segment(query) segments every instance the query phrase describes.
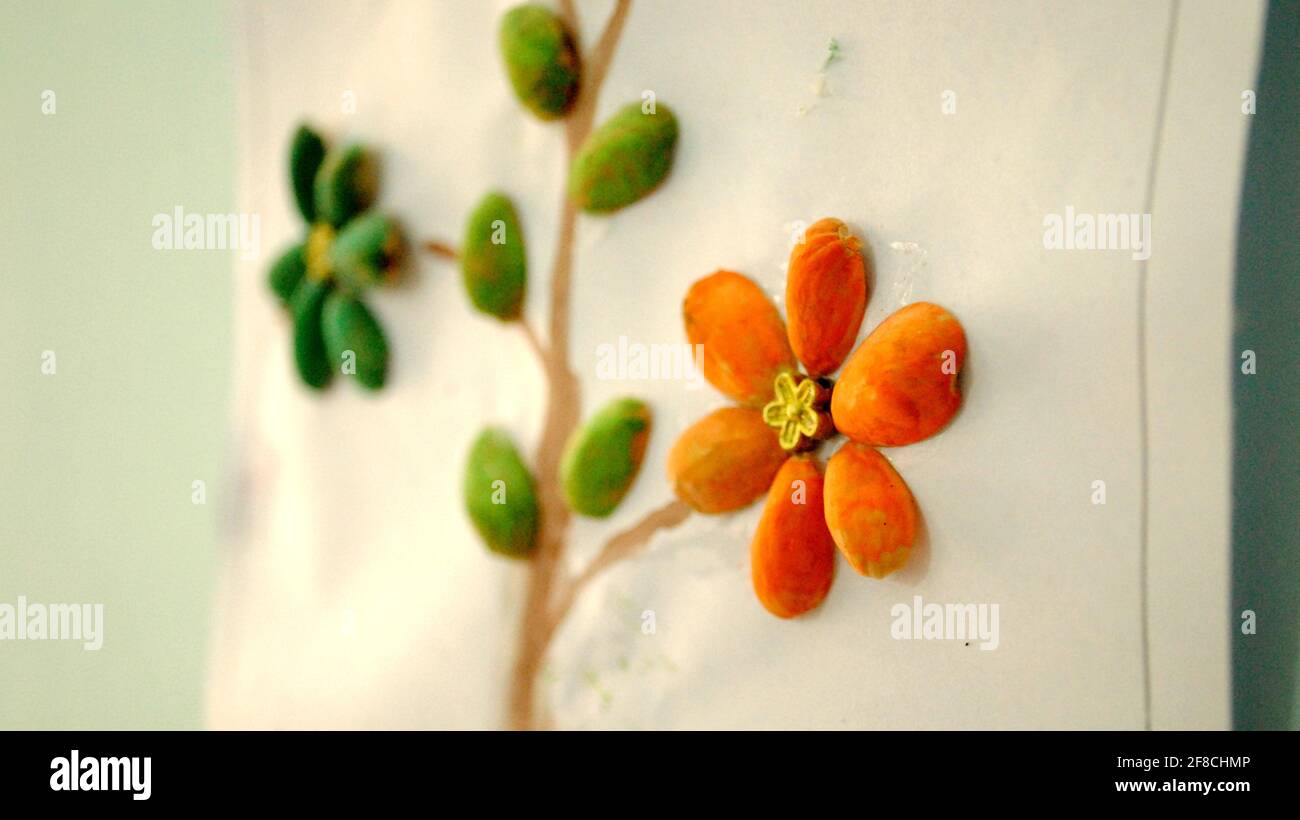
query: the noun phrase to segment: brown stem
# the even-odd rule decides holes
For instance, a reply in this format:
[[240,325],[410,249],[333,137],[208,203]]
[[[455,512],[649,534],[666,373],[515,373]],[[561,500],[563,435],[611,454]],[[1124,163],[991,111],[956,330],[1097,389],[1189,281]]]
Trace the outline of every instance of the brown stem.
[[[515,691],[535,696],[535,683],[550,642],[567,616],[578,596],[601,573],[619,562],[636,554],[646,547],[655,533],[677,526],[689,516],[691,510],[680,501],[675,500],[648,513],[634,525],[610,538],[597,556],[577,576],[561,582],[557,585],[549,607],[521,625],[521,657],[528,657],[532,676],[526,680],[515,679],[512,691],[512,707],[516,705],[513,699]],[[512,724],[514,728],[544,728],[546,721],[537,719],[535,703],[527,714],[529,722]]]
[[[592,127],[599,90],[613,56],[630,10],[631,0],[619,0],[596,44],[585,59],[583,69],[585,81],[573,110],[566,121],[566,135],[570,160],[576,154]],[[578,31],[576,17],[569,20],[575,37]],[[571,4],[563,3],[567,7],[567,13],[572,14]]]
[[[567,196],[562,197],[560,225],[550,284],[548,343],[545,348],[526,325],[542,358],[549,389],[543,429],[536,460],[542,523],[538,547],[531,561],[508,700],[508,725],[517,729],[537,728],[535,688],[537,677],[558,622],[553,617],[553,589],[560,570],[570,514],[559,488],[558,469],[563,447],[578,422],[580,407],[580,385],[568,362],[570,287],[577,213]],[[566,121],[566,170],[591,130],[597,98],[629,10],[631,0],[619,0],[597,44],[584,61],[583,82],[573,110]],[[578,21],[572,3],[561,0],[560,13],[576,39],[579,35]]]
[[572,0],[558,0],[558,4],[559,8],[558,13],[562,20],[568,28],[574,34],[575,40],[578,36],[578,20],[575,7]]
[[557,596],[550,620],[557,626],[562,622],[576,599],[591,581],[613,565],[635,555],[645,548],[655,533],[678,526],[690,515],[690,508],[676,499],[648,513],[634,525],[610,538],[601,551],[580,573],[565,584]]
[[[541,341],[535,329],[529,321],[525,318],[520,318],[518,321],[522,331],[529,346],[536,356],[543,367],[547,367],[549,362],[549,354],[545,346]],[[549,384],[549,373],[547,376]]]
[[449,261],[456,261],[460,258],[457,250],[452,246],[446,243],[435,240],[427,240],[421,244],[421,247],[428,252],[441,257]]

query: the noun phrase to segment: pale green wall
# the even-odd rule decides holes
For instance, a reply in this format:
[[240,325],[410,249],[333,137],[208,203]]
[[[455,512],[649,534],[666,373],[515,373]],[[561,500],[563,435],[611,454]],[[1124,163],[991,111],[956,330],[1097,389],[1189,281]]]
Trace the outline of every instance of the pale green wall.
[[[214,521],[220,500],[228,415],[231,251],[153,251],[151,218],[178,205],[202,213],[234,209],[233,86],[226,7],[221,3],[0,2],[0,134],[0,558],[0,602],[14,603],[18,595],[45,602],[97,602],[106,605],[105,646],[92,653],[73,643],[0,641],[0,728],[196,727],[200,722],[215,561]],[[207,480],[208,506],[191,504],[191,481]],[[57,374],[41,375],[44,350],[56,352]],[[43,90],[56,93],[57,114],[41,113]]]

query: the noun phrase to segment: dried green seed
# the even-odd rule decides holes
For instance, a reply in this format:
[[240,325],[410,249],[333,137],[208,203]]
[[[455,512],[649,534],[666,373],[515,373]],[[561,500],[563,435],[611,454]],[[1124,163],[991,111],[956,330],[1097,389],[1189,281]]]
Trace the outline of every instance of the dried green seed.
[[378,390],[384,385],[387,373],[388,349],[382,327],[361,301],[344,292],[336,291],[325,301],[321,323],[325,345],[331,367],[338,368],[345,375],[354,375],[361,385],[371,390]]
[[539,526],[539,512],[534,481],[508,434],[499,429],[491,428],[481,433],[472,447],[467,460],[463,489],[467,511],[475,528],[491,550],[511,557],[522,557],[531,552],[536,545]]
[[568,184],[569,195],[574,204],[588,212],[598,213],[614,211],[633,203],[650,193],[665,179],[672,166],[679,131],[676,118],[668,106],[637,102],[628,105],[616,113],[589,137],[573,162]]
[[560,469],[563,490],[570,508],[583,515],[603,517],[613,512],[629,490],[636,477],[643,459],[651,427],[651,412],[643,402],[632,398],[621,398],[608,404],[575,433],[566,446]]
[[381,214],[372,212],[361,215],[351,221],[338,233],[329,250],[329,269],[342,286],[357,292],[391,277],[402,257],[403,243],[401,233],[394,221]]
[[513,90],[519,101],[541,119],[548,120],[563,116],[572,106],[577,97],[580,79],[580,60],[573,38],[561,19],[549,9],[536,3],[514,7],[503,17],[499,34],[499,43]]
[[314,199],[314,183],[319,169],[324,159],[326,151],[322,138],[308,126],[304,124],[297,129],[292,140],[290,150],[290,167],[291,181],[297,206],[305,221],[311,223],[316,219],[316,209]]
[[315,178],[314,197],[316,216],[328,222],[336,228],[341,227],[354,216],[368,208],[374,201],[378,192],[378,166],[373,156],[363,146],[352,144],[328,152]]
[[315,389],[321,389],[328,385],[332,373],[322,333],[322,310],[327,297],[332,289],[329,283],[304,277],[293,295],[291,307],[294,319],[294,357],[298,372],[304,383]]
[[300,243],[286,250],[273,264],[268,275],[268,282],[271,289],[285,305],[289,305],[295,291],[307,273],[306,252],[305,243]]
[[510,199],[502,194],[494,192],[484,197],[469,217],[461,255],[462,277],[470,299],[478,310],[504,320],[516,319],[521,314],[526,284],[526,256],[522,231],[516,211]]

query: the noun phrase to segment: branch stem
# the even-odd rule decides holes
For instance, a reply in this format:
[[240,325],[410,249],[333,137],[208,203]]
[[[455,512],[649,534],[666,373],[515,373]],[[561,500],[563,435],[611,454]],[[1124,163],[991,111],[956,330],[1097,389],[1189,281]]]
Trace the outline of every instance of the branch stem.
[[607,541],[599,554],[579,573],[564,584],[556,598],[552,618],[557,626],[563,620],[582,591],[601,573],[620,562],[639,554],[657,533],[680,525],[690,514],[690,508],[680,501],[675,499],[663,506],[651,511],[629,528],[613,536]]
[[[551,275],[547,346],[543,346],[535,331],[525,323],[524,332],[542,360],[548,385],[548,401],[536,461],[541,511],[541,531],[538,547],[528,566],[527,589],[520,619],[516,657],[507,705],[509,727],[529,730],[545,723],[537,717],[536,682],[551,640],[572,600],[557,610],[555,592],[573,589],[573,582],[560,579],[570,514],[559,487],[558,472],[563,448],[578,423],[581,404],[580,385],[569,364],[569,313],[574,240],[578,214],[566,194],[562,196],[560,225]],[[566,150],[566,173],[580,147],[591,131],[598,95],[630,8],[631,0],[619,0],[594,48],[583,60],[583,78],[577,101],[565,124]],[[560,0],[560,13],[576,40],[580,35],[579,21],[572,0]]]
[[430,253],[452,262],[458,261],[459,257],[459,253],[454,247],[447,243],[437,240],[427,240],[419,246],[424,250]]
[[[525,318],[520,318],[518,321],[522,332],[530,348],[534,353],[543,367],[547,367],[550,359],[550,355],[545,345],[541,340],[536,330],[530,322]],[[549,383],[549,372],[547,377]]]

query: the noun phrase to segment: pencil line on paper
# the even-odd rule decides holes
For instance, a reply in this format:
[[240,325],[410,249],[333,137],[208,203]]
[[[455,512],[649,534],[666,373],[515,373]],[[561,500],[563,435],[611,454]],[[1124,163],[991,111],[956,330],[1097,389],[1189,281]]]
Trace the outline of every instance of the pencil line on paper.
[[[1139,571],[1140,628],[1142,660],[1144,729],[1152,730],[1152,687],[1150,653],[1149,588],[1149,431],[1147,361],[1147,322],[1148,258],[1140,263],[1137,301],[1138,343],[1137,361],[1139,398],[1140,478],[1140,548]],[[1144,213],[1152,214],[1160,146],[1164,129],[1177,23],[1181,0],[1172,0],[1157,107],[1157,115],[1149,161]]]

